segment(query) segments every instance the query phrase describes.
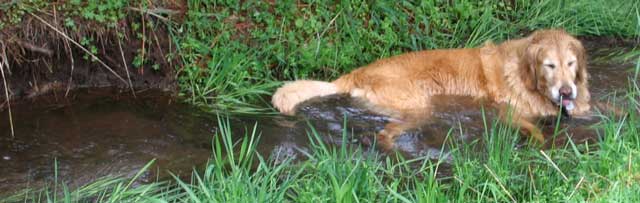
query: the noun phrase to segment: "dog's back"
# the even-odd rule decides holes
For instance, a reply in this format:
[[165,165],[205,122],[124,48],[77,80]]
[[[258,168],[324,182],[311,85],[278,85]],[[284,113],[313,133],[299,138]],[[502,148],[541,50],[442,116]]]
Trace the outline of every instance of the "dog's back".
[[278,89],[274,95],[272,101],[275,107],[285,114],[294,114],[295,106],[301,102],[313,97],[339,93],[348,93],[353,96],[363,98],[375,106],[390,110],[400,111],[424,108],[428,108],[430,96],[440,94],[471,96],[481,97],[485,95],[486,78],[484,78],[482,63],[479,56],[479,49],[449,49],[447,50],[432,50],[406,53],[377,61],[346,74],[331,83],[318,81],[302,80],[289,83]]

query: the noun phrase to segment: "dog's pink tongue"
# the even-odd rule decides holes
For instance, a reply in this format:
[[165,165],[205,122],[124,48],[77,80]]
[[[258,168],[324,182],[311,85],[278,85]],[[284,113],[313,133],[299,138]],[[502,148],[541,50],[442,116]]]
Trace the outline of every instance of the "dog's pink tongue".
[[571,104],[572,101],[568,99],[562,99],[562,104],[563,106],[567,106]]

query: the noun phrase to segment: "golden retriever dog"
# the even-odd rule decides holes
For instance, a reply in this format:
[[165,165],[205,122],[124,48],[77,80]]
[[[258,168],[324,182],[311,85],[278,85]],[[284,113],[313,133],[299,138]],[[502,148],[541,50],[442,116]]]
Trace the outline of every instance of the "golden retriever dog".
[[379,60],[344,75],[332,82],[301,80],[288,83],[276,91],[272,98],[273,105],[284,114],[293,115],[297,104],[314,97],[336,94],[347,94],[365,101],[373,110],[395,118],[377,135],[378,143],[385,149],[392,149],[396,136],[408,129],[418,127],[430,116],[430,98],[440,95],[453,95],[468,96],[488,101],[499,108],[502,120],[515,125],[526,131],[538,142],[544,143],[545,139],[540,129],[533,123],[533,119],[546,116],[556,116],[564,110],[568,115],[580,115],[590,111],[586,52],[581,42],[562,30],[539,30],[524,38],[511,40],[498,44],[487,42],[484,46],[476,48],[429,50],[407,53]]

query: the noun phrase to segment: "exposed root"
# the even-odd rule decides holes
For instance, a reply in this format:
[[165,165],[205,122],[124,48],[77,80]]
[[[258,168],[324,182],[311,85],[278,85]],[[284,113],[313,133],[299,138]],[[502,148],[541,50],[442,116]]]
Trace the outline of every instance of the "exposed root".
[[127,77],[128,83],[129,81],[129,86],[133,96],[136,97],[136,94],[134,89],[133,86],[130,75],[129,70],[124,53],[122,47],[120,38],[118,38],[118,47],[120,51],[122,59],[122,61],[124,65]]
[[53,51],[50,49],[44,47],[38,46],[28,42],[21,40],[17,40],[16,43],[17,43],[24,48],[28,49],[28,50],[46,55],[49,57],[53,56]]
[[4,72],[4,68],[6,64],[8,70],[9,64],[8,59],[6,53],[6,48],[4,42],[0,41],[0,59],[2,59],[2,61],[0,61],[0,73],[2,77],[4,86],[6,102],[8,111],[10,125],[10,129],[12,138],[16,137],[15,136],[13,121],[9,94],[9,88],[7,84],[6,79]]
[[[125,15],[115,21],[105,23],[83,18],[68,8],[59,8],[66,3],[50,3],[43,7],[34,7],[22,13],[19,23],[5,22],[6,18],[1,18],[6,24],[0,32],[0,39],[4,44],[8,60],[3,65],[13,112],[15,112],[16,100],[52,93],[60,93],[66,97],[75,88],[110,87],[132,92],[132,96],[137,96],[143,88],[160,88],[176,91],[175,70],[172,63],[179,63],[179,57],[169,57],[174,50],[169,28],[183,11],[183,4],[176,2],[161,3],[168,7],[132,8],[123,7]],[[143,27],[132,27],[131,22],[143,23]],[[136,57],[143,57],[142,64]],[[15,8],[12,12],[22,10]],[[141,67],[133,67],[132,63]],[[5,104],[1,110],[7,109]],[[164,22],[168,27],[161,26]],[[153,20],[154,26],[149,26]],[[156,27],[155,22],[161,22]]]
[[[141,53],[141,61],[145,61],[146,49],[145,50],[146,38],[146,26],[145,15],[141,15],[142,30],[141,49],[140,47]],[[139,71],[144,71],[144,69],[139,69]],[[141,72],[142,75],[145,72]]]
[[161,20],[166,22],[170,22],[171,21],[167,18],[162,16],[161,14],[165,14],[172,15],[180,14],[180,11],[173,10],[169,9],[162,8],[148,9],[143,9],[132,7],[127,8],[130,10],[148,14],[153,16]]
[[35,98],[49,93],[54,93],[59,90],[63,89],[64,83],[56,81],[52,82],[49,82],[44,84],[36,85],[29,91],[27,91],[26,98],[29,99]]
[[71,42],[83,51],[89,55],[100,64],[104,67],[125,84],[128,84],[126,80],[125,80],[110,67],[95,55],[88,50],[80,44],[67,35],[66,33],[61,31],[52,25],[46,22],[45,20],[38,16],[32,13],[28,13],[32,16],[63,37]]
[[73,55],[73,53],[69,44],[68,40],[65,40],[64,43],[65,49],[68,51],[70,60],[71,61],[70,70],[69,80],[65,93],[65,97],[67,96],[71,89],[71,85],[73,84],[73,75],[75,63]]

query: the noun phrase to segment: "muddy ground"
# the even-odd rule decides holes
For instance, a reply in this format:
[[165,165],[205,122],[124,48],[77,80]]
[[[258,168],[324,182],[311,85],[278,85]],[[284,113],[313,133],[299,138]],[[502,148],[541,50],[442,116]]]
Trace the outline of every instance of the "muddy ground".
[[[136,53],[137,42],[133,41],[124,46],[121,54],[119,47],[107,46],[103,49],[104,53],[99,56],[118,76],[105,67],[96,62],[84,59],[82,51],[76,48],[72,48],[72,57],[63,48],[55,49],[60,51],[51,57],[28,52],[21,56],[20,62],[14,61],[10,63],[5,76],[12,100],[26,99],[56,91],[92,87],[111,87],[128,91],[132,89],[138,91],[146,89],[164,89],[168,91],[177,91],[175,71],[172,64],[163,60],[158,60],[162,68],[158,70],[154,70],[151,64],[140,68],[133,67],[132,62]],[[126,69],[122,58],[122,53],[126,60]],[[4,85],[0,90],[4,92]]]
[[[135,30],[131,27],[133,23],[139,23],[142,19],[138,16],[133,15],[120,21],[116,29],[108,29],[103,25],[98,25],[94,22],[76,19],[77,26],[70,28],[54,12],[28,16],[24,16],[19,24],[7,25],[0,31],[0,63],[4,71],[4,79],[8,85],[10,99],[15,100],[29,98],[60,90],[69,91],[77,88],[100,87],[111,87],[128,90],[161,89],[177,92],[176,77],[177,67],[180,67],[179,61],[168,56],[175,51],[167,30],[160,27],[143,32]],[[138,67],[134,66],[136,57],[145,62]],[[0,89],[4,95],[5,86],[0,84]]]

